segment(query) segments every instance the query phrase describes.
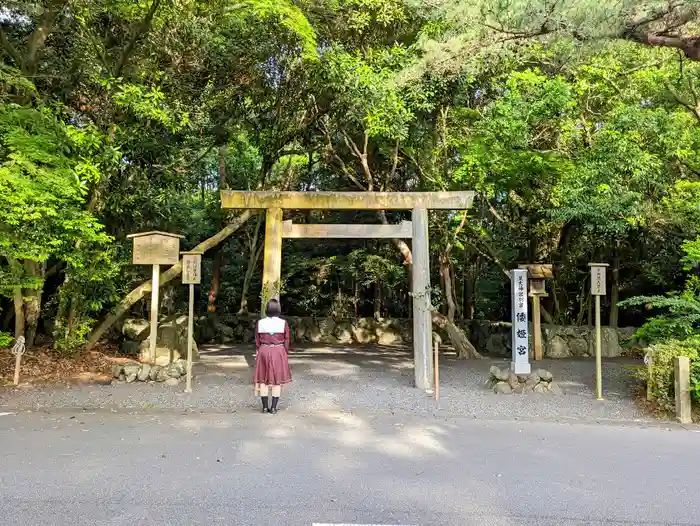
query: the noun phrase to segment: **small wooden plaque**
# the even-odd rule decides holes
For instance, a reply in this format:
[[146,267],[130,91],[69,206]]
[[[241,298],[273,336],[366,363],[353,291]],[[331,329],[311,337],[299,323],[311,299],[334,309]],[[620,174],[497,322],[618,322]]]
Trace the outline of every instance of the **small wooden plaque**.
[[202,258],[201,254],[183,253],[182,276],[182,284],[201,284],[201,264]]

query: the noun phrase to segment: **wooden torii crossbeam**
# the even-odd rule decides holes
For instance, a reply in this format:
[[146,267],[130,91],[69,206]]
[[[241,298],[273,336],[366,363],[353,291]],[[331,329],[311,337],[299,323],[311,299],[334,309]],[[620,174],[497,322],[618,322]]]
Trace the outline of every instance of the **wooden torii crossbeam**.
[[[279,296],[281,272],[282,238],[387,238],[412,239],[413,266],[412,270],[413,338],[416,387],[429,391],[433,384],[432,338],[432,324],[430,290],[428,217],[427,209],[455,210],[471,208],[475,192],[468,191],[456,192],[331,192],[221,191],[221,201],[223,209],[266,209],[266,216],[263,275],[263,305],[268,299]],[[294,224],[290,221],[283,221],[283,209],[362,210],[412,210],[412,221],[405,221],[397,225],[317,225]]]
[[293,224],[291,220],[283,221],[282,238],[296,239],[303,238],[360,239],[364,238],[385,239],[412,239],[412,221],[403,221],[399,224],[386,225],[380,224]]

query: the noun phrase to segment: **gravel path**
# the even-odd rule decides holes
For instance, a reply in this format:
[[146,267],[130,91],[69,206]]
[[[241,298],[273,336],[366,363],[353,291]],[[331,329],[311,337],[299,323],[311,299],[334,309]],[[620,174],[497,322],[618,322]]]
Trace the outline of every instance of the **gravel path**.
[[[563,391],[563,395],[496,395],[484,387],[490,365],[507,366],[507,360],[493,359],[460,362],[448,353],[441,356],[440,399],[439,405],[429,396],[411,386],[414,378],[411,349],[369,347],[314,347],[295,351],[290,356],[294,382],[284,390],[280,405],[282,410],[302,414],[326,410],[357,411],[362,412],[466,417],[497,420],[590,421],[650,421],[633,400],[634,381],[630,371],[640,363],[611,360],[604,362],[605,401],[596,401],[594,393],[595,365],[592,360],[548,360],[535,364],[551,371]],[[183,386],[167,387],[161,384],[116,384],[109,386],[74,386],[0,390],[0,404],[4,410],[72,408],[126,410],[200,410],[225,412],[254,411],[258,406],[249,383],[253,364],[252,349],[208,347],[202,350],[202,361],[195,366],[194,392],[189,395],[183,393]]]

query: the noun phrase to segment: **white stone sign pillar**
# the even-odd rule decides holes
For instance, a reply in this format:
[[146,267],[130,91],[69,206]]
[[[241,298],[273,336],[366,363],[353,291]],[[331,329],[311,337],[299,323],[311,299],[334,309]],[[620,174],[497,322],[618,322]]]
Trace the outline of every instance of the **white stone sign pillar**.
[[512,325],[512,355],[511,370],[516,374],[529,374],[531,370],[529,359],[528,311],[527,292],[527,269],[512,269],[511,274]]

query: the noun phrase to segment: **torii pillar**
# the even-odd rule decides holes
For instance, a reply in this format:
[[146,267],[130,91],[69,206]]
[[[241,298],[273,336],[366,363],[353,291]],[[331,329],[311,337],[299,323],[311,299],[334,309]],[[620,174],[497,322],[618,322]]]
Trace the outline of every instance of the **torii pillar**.
[[[433,387],[432,332],[432,306],[430,296],[430,280],[428,214],[428,209],[461,210],[470,208],[474,197],[474,192],[327,192],[221,191],[221,201],[223,209],[266,209],[266,219],[262,289],[263,306],[270,298],[280,298],[282,238],[316,237],[335,238],[412,238],[413,269],[412,278],[414,370],[416,387],[427,391]],[[412,210],[412,220],[409,231],[408,221],[398,225],[295,225],[283,223],[283,209],[362,210]]]

